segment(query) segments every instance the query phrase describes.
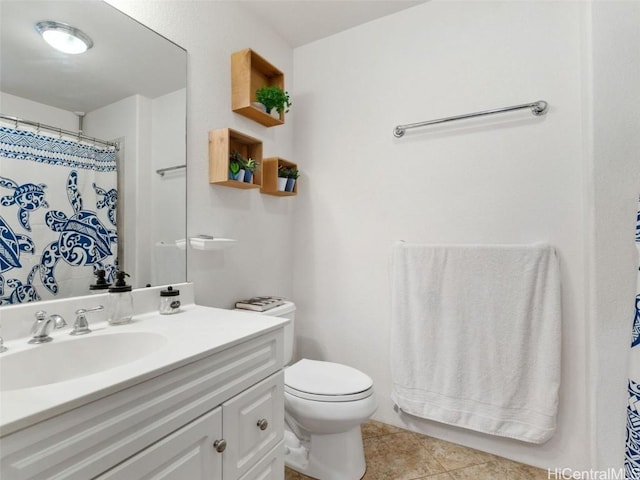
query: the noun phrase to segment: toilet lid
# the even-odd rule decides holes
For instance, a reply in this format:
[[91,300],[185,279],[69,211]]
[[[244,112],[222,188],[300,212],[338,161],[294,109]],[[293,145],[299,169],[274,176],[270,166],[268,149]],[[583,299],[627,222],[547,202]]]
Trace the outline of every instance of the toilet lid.
[[330,401],[332,397],[344,401],[352,399],[344,397],[356,396],[360,398],[372,388],[373,382],[369,376],[352,367],[336,363],[303,359],[285,369],[285,389],[290,393],[306,398]]

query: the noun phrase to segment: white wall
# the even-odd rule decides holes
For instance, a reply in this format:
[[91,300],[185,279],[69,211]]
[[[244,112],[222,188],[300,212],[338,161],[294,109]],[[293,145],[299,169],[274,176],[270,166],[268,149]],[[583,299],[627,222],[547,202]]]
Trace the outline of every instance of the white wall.
[[[296,207],[294,298],[299,308],[297,317],[298,343],[301,355],[351,364],[373,376],[380,407],[373,418],[542,467],[588,467],[590,402],[587,393],[588,328],[585,324],[585,178],[588,174],[583,139],[583,6],[577,2],[447,2],[433,1],[294,50],[296,124],[295,155],[303,174]],[[391,244],[399,240],[432,243],[527,243],[546,241],[558,247],[563,278],[562,386],[556,435],[547,444],[533,446],[400,415],[393,410],[389,366],[390,292],[389,271]],[[413,131],[400,140],[392,137],[393,126],[542,99],[550,103],[550,111],[544,118],[521,112]]]
[[[67,130],[73,131],[77,131],[78,127],[78,119],[77,115],[71,112],[50,106],[20,97],[2,92],[0,92],[0,110],[2,114],[53,126]],[[43,133],[55,135],[55,133],[42,131]]]
[[264,155],[292,158],[294,112],[288,115],[286,125],[266,128],[231,111],[230,57],[233,52],[250,46],[286,74],[286,88],[290,89],[293,54],[291,48],[260,19],[245,11],[240,3],[196,1],[189,2],[175,1],[158,3],[153,1],[109,0],[110,3],[186,49],[188,53],[187,136],[187,177],[188,235],[207,234],[238,239],[237,246],[229,250],[207,252],[192,250],[188,252],[189,280],[195,282],[197,303],[209,306],[230,307],[235,300],[257,294],[292,295],[291,275],[292,237],[291,211],[294,199],[261,195],[258,190],[241,190],[208,184],[208,132],[213,129],[230,127],[264,141]]
[[592,177],[594,212],[594,281],[591,293],[595,301],[595,328],[593,357],[597,367],[595,380],[590,387],[596,403],[595,413],[595,456],[598,468],[619,467],[622,461],[625,436],[627,372],[627,354],[631,340],[631,326],[635,311],[634,307],[635,287],[638,261],[634,241],[637,199],[640,192],[640,99],[638,92],[640,73],[640,3],[629,1],[594,2],[591,14],[593,90],[593,173]]

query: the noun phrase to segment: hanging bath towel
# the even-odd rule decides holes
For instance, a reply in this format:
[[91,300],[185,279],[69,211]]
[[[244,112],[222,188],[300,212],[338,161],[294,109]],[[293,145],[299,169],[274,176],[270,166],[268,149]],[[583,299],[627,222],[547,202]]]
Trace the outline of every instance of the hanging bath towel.
[[[633,320],[631,349],[628,388],[628,392],[629,398],[627,410],[627,424],[626,441],[625,464],[625,474],[627,479],[640,479],[640,268],[638,268],[638,278],[635,302],[635,316]],[[640,204],[638,210],[635,237],[635,244],[640,258]]]
[[391,398],[405,413],[486,433],[541,444],[551,437],[555,429],[560,373],[561,309],[559,267],[554,249],[545,245],[518,246],[514,245],[474,246],[459,245],[439,246],[398,243],[393,250],[391,366],[394,385]]

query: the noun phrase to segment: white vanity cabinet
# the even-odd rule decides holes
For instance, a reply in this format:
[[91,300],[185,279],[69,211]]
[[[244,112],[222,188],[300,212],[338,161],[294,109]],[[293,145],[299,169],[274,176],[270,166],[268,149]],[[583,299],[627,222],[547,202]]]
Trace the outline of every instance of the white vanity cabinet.
[[[0,478],[8,480],[38,479],[109,480],[163,479],[188,480],[282,480],[284,476],[283,454],[284,410],[283,328],[272,331],[174,369],[1,438]],[[227,448],[220,448],[223,439]]]
[[222,431],[222,408],[218,407],[156,443],[104,474],[96,478],[100,480],[128,480],[150,478],[161,480],[179,479],[201,480],[222,478],[222,456],[216,452],[212,446]]
[[[97,478],[99,480],[127,480],[149,478],[168,480],[218,480],[233,480],[274,479],[281,478],[284,470],[282,457],[283,415],[283,373],[279,372],[226,402],[221,406],[200,417]],[[264,457],[265,462],[257,462]],[[250,473],[243,477],[251,469]]]

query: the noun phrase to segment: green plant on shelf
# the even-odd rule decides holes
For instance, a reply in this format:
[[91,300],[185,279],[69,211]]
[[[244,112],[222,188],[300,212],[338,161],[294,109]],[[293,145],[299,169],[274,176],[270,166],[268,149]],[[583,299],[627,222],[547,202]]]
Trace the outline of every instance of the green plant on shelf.
[[250,172],[254,172],[257,167],[259,166],[259,162],[250,157],[246,159],[243,159],[242,164],[241,164],[244,169]]
[[299,171],[297,168],[293,167],[292,167],[288,169],[288,177],[286,178],[297,179],[300,175]]
[[283,165],[279,165],[278,168],[278,177],[283,178],[289,178],[291,168]]
[[229,160],[229,171],[232,177],[236,178],[243,165],[244,161],[245,161],[241,154],[235,150],[231,154]]
[[264,85],[256,91],[256,100],[265,106],[267,113],[269,113],[275,108],[279,114],[286,113],[288,112],[292,104],[288,93],[279,87],[274,85],[272,86]]

